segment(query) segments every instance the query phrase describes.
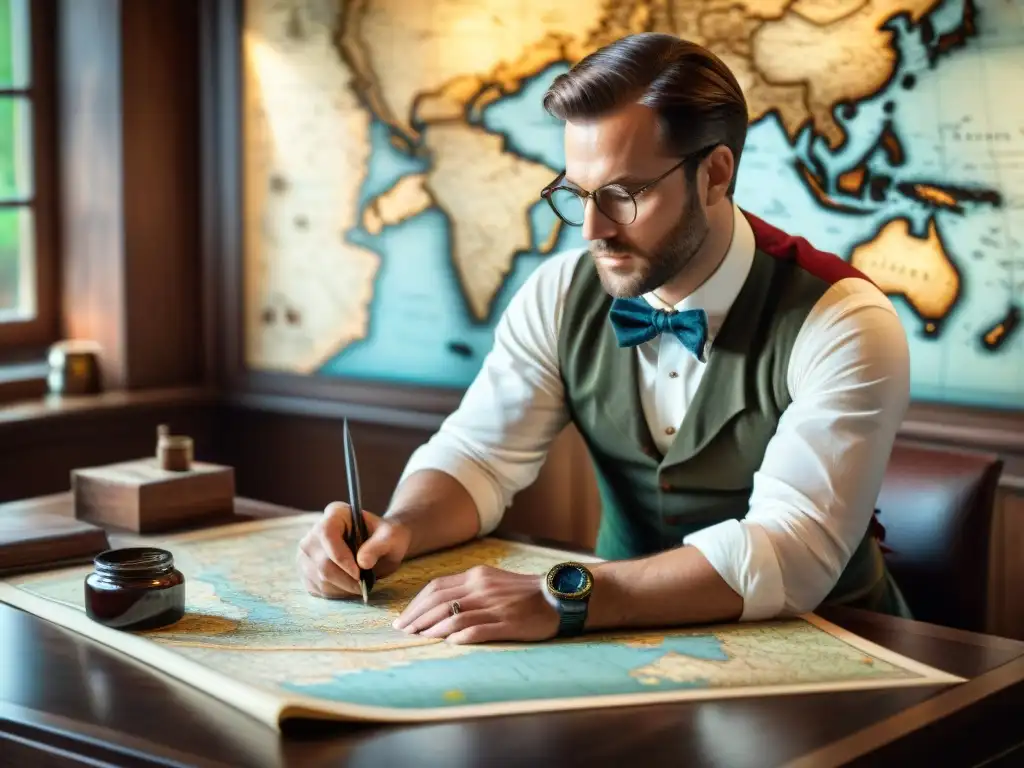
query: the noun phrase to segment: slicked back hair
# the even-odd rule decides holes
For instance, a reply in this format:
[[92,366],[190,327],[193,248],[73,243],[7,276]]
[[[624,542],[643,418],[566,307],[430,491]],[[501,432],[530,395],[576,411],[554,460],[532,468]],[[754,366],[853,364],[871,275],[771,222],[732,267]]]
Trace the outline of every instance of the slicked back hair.
[[[727,146],[734,156],[734,173],[728,191],[730,198],[734,193],[739,162],[745,141],[748,123],[747,104],[735,76],[715,54],[699,45],[668,34],[656,33],[639,33],[622,38],[586,56],[569,71],[556,78],[544,96],[543,105],[547,112],[561,120],[597,118],[631,102],[643,104],[657,111],[663,141],[670,152],[679,156],[719,144]],[[698,164],[707,155],[703,152],[686,165],[687,176],[692,184]]]

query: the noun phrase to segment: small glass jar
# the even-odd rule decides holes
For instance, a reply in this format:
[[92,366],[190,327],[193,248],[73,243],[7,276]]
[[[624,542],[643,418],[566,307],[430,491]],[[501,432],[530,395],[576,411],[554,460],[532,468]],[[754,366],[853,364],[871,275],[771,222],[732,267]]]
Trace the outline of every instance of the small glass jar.
[[95,621],[109,627],[127,631],[159,628],[172,624],[185,616],[185,577],[175,568],[172,554],[166,550],[149,547],[135,547],[107,550],[94,557],[94,571],[85,578],[85,606],[87,615]]

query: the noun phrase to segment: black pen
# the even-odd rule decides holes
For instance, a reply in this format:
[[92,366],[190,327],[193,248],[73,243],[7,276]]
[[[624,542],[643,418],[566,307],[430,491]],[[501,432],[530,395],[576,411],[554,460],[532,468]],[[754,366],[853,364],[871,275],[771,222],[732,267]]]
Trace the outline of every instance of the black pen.
[[[349,492],[349,502],[352,518],[346,541],[354,558],[362,544],[369,536],[362,511],[360,493],[357,460],[348,425],[347,417],[344,421],[344,450],[347,480]],[[372,570],[359,568],[359,581],[364,604],[368,604],[368,595],[374,584],[374,574]]]

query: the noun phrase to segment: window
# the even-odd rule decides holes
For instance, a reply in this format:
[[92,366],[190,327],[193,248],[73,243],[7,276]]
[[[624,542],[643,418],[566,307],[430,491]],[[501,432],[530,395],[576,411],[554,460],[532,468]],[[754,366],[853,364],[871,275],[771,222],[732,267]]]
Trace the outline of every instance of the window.
[[52,46],[52,3],[33,0],[0,0],[0,351],[42,346],[56,338],[57,328],[53,230],[54,205],[53,198],[54,143],[49,139],[53,124],[53,102],[52,67],[46,65]]

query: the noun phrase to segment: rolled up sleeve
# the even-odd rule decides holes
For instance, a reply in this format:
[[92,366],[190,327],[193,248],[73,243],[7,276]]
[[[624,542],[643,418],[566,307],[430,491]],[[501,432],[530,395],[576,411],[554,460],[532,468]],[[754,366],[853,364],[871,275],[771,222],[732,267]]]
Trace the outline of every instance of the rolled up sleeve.
[[909,353],[905,330],[889,300],[865,280],[851,279],[832,285],[808,316],[792,350],[787,377],[792,401],[783,414],[754,480],[747,514],[743,520],[724,522],[687,536],[683,543],[698,548],[725,581],[745,601],[741,621],[812,612],[832,590],[866,532],[875,507],[894,441],[909,402]]

